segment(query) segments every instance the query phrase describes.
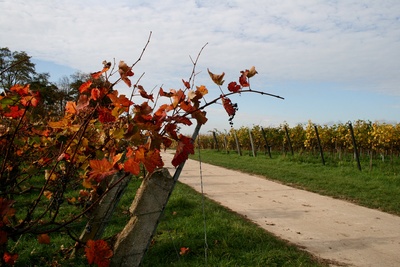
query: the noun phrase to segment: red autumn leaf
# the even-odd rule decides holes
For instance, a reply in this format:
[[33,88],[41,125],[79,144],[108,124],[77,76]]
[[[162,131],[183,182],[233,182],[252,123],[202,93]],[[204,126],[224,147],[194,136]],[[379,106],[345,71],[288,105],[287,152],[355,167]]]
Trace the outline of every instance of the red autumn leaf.
[[205,124],[207,121],[208,120],[205,115],[205,112],[204,112],[200,110],[197,110],[191,114],[193,118],[195,118],[196,119],[198,123],[203,124]]
[[178,140],[177,131],[177,126],[176,124],[172,124],[170,123],[165,126],[165,132],[168,133],[169,136],[174,140]]
[[28,84],[24,86],[17,84],[13,86],[10,89],[10,91],[18,93],[20,96],[24,96],[28,95],[29,91],[30,85]]
[[182,81],[184,85],[187,89],[190,89],[191,87],[189,82],[182,79]]
[[102,240],[88,240],[86,244],[85,253],[89,264],[96,264],[100,267],[108,267],[110,263],[110,259],[113,255],[113,253],[110,247],[106,241]]
[[50,244],[50,238],[48,234],[42,234],[38,236],[38,242],[41,244]]
[[4,223],[6,225],[10,223],[9,218],[14,216],[16,211],[15,210],[12,206],[13,205],[15,201],[6,199],[0,197],[0,224]]
[[130,173],[134,175],[138,175],[140,172],[140,163],[134,160],[136,159],[132,158],[129,158],[124,164],[124,169],[125,171]]
[[180,249],[180,253],[178,253],[182,256],[188,254],[190,252],[190,248],[188,247],[181,247]]
[[89,164],[91,168],[93,170],[89,172],[89,179],[94,179],[96,182],[100,182],[105,178],[117,172],[118,171],[113,168],[113,164],[110,162],[105,158],[101,159],[103,160],[91,160],[90,159]]
[[128,111],[128,109],[132,104],[133,106],[133,102],[129,100],[124,94],[118,95],[118,91],[115,90],[111,92],[107,94],[107,95],[116,107],[119,107],[124,109],[124,111]]
[[248,71],[241,71],[241,76],[239,78],[239,82],[242,87],[249,87],[250,85],[248,81],[247,75],[248,73]]
[[10,109],[10,111],[5,113],[4,114],[5,117],[10,117],[14,119],[22,117],[24,113],[24,110],[23,109],[19,109],[19,107],[17,106],[11,106]]
[[89,97],[86,95],[82,94],[81,96],[80,94],[76,107],[77,112],[81,111],[83,109],[89,105]]
[[160,96],[171,97],[174,95],[174,91],[173,93],[172,91],[168,93],[166,92],[160,87],[159,94]]
[[138,88],[138,90],[140,94],[143,98],[151,100],[153,102],[154,102],[153,99],[153,94],[148,95],[146,91],[144,90],[143,86],[139,85]]
[[190,102],[188,101],[182,101],[180,104],[180,108],[186,112],[190,113],[196,111],[196,108],[192,106]]
[[191,138],[185,136],[181,134],[180,134],[177,146],[176,152],[172,161],[173,166],[176,167],[187,160],[189,154],[194,154],[194,146]]
[[241,86],[235,82],[230,82],[228,85],[228,90],[231,92],[238,92],[241,88]]
[[213,73],[208,70],[210,69],[207,69],[210,76],[214,83],[220,86],[222,86],[224,82],[223,78],[224,78],[225,73],[223,72],[222,74],[218,75]]
[[[0,245],[2,245],[6,243],[8,239],[7,234],[7,232],[5,231],[0,230]],[[3,225],[1,224],[0,224],[1,227]]]
[[164,162],[163,162],[161,157],[160,152],[158,149],[154,149],[154,150],[147,151],[144,158],[143,163],[148,172],[153,173],[156,168],[160,168],[164,166]]
[[93,88],[91,91],[91,97],[93,100],[97,100],[100,99],[100,93],[101,93],[99,89],[97,88]]
[[178,123],[182,123],[182,124],[190,126],[193,123],[188,118],[184,116],[174,115],[175,116],[171,117],[171,119]]
[[116,121],[116,117],[115,117],[112,115],[110,110],[104,107],[99,107],[98,110],[98,117],[100,122],[103,123],[113,122]]
[[23,96],[21,99],[21,104],[25,106],[31,106],[36,107],[39,103],[40,100],[40,96],[39,92],[36,92],[30,91],[30,95]]
[[236,112],[236,110],[231,101],[229,98],[222,96],[221,97],[222,103],[225,109],[229,116],[234,116]]
[[16,262],[18,258],[18,254],[13,254],[8,252],[4,252],[3,259],[5,263],[12,266],[15,265]]
[[92,84],[92,81],[91,80],[84,82],[79,88],[79,92],[82,93],[83,93],[87,91],[88,91],[88,90]]

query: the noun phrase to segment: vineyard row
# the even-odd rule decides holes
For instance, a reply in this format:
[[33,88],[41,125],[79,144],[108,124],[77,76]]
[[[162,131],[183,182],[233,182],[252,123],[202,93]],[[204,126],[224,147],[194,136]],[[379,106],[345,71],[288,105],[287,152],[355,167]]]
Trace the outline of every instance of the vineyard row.
[[287,123],[282,124],[278,127],[262,127],[257,125],[250,128],[246,127],[242,127],[238,129],[233,128],[229,131],[221,132],[216,130],[207,134],[200,135],[197,144],[201,149],[214,149],[237,150],[239,154],[243,150],[253,151],[254,156],[259,152],[281,151],[284,153],[305,152],[320,153],[323,157],[323,152],[336,153],[352,153],[371,156],[378,155],[381,157],[388,155],[392,156],[400,154],[400,124],[390,124],[360,120],[357,121],[332,125],[317,125],[309,121],[307,125],[299,124],[293,127],[289,127]]

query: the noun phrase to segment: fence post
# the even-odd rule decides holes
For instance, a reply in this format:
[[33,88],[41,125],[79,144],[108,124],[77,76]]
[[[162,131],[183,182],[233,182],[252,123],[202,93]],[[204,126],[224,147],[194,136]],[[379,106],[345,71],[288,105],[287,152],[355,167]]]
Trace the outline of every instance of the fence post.
[[284,127],[287,140],[288,140],[289,147],[291,151],[292,157],[294,154],[294,153],[292,145],[289,134],[286,124]]
[[324,157],[323,150],[320,140],[319,133],[318,134],[318,129],[317,125],[314,125],[314,127],[316,135],[319,148],[322,162],[323,165],[325,165],[325,161]]
[[224,140],[225,150],[228,155],[229,153],[228,144],[226,135],[224,135]]
[[237,134],[236,136],[236,132],[234,129],[233,132],[236,144],[238,155],[242,156],[242,151],[241,153],[240,145],[238,141]]
[[361,167],[359,155],[358,149],[356,144],[355,135],[354,137],[354,132],[351,122],[348,122],[351,135],[354,149],[354,151],[357,163],[358,168],[361,172]]
[[218,140],[217,140],[215,131],[211,132],[213,133],[213,137],[215,144],[215,146],[217,150],[218,152],[219,150]]
[[254,145],[252,133],[250,128],[248,128],[248,129],[250,140],[252,151],[253,157],[256,157],[256,154]]
[[270,158],[272,158],[271,153],[270,147],[267,140],[266,134],[264,130],[265,129],[261,127],[262,134],[265,142],[265,146],[267,150],[269,157]]

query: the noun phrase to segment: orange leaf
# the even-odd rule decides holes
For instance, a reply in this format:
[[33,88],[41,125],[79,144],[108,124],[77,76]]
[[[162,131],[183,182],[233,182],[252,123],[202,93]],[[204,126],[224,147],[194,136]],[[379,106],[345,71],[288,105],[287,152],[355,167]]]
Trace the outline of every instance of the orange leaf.
[[208,70],[210,69],[207,69],[210,76],[214,83],[215,83],[220,86],[222,86],[224,82],[223,78],[224,78],[225,73],[223,72],[222,74],[218,75],[213,73]]
[[188,247],[181,247],[180,249],[180,253],[178,253],[182,256],[189,253],[190,252],[190,248]]
[[96,264],[100,267],[108,267],[110,263],[110,259],[113,255],[113,253],[108,243],[103,240],[88,240],[86,244],[85,253],[89,264]]
[[188,118],[184,116],[174,115],[175,116],[171,117],[171,119],[178,123],[182,123],[182,124],[190,126],[192,123]]
[[24,96],[28,95],[29,90],[30,86],[29,84],[28,84],[24,86],[17,84],[13,86],[10,89],[10,91],[18,93],[20,96]]
[[117,170],[113,169],[113,164],[109,162],[106,158],[101,159],[103,160],[91,160],[90,159],[89,164],[92,169],[93,170],[89,172],[89,179],[93,179],[97,182],[100,182],[105,178],[117,172]]
[[139,175],[140,171],[140,166],[139,162],[135,161],[134,158],[129,158],[124,164],[124,169],[125,171],[130,173],[134,175]]
[[76,103],[71,101],[68,101],[66,104],[65,108],[65,112],[68,113],[72,114],[76,114],[77,110],[76,105]]
[[92,80],[91,82],[90,80],[85,82],[79,87],[79,92],[82,93],[87,92],[85,91],[89,91],[88,90],[92,84]]
[[38,242],[41,244],[50,244],[50,238],[48,234],[40,234],[42,235],[38,235]]
[[15,265],[16,262],[18,258],[18,254],[13,254],[8,252],[4,252],[3,259],[5,263],[12,266]]
[[91,97],[93,100],[97,100],[100,99],[100,90],[97,88],[93,88],[91,91]]
[[189,153],[194,155],[194,146],[191,138],[185,136],[181,134],[180,134],[177,147],[176,152],[172,161],[173,166],[176,167],[187,160],[188,158]]
[[127,87],[131,87],[131,82],[128,77],[129,76],[133,76],[134,74],[131,69],[124,61],[120,61],[119,64],[119,70],[118,70],[122,80],[129,86]]

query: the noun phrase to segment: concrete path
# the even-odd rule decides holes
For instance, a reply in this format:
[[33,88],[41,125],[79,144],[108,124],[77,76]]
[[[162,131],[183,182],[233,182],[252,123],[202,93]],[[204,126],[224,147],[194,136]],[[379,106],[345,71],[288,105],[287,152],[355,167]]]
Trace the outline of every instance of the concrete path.
[[[331,266],[400,266],[400,217],[375,210],[365,208],[343,201],[323,196],[270,181],[264,178],[218,167],[208,164],[202,163],[203,188],[207,197],[236,212],[243,215],[263,228],[285,240],[295,244],[318,257],[336,262]],[[199,162],[188,159],[178,180],[200,191],[200,179]],[[164,153],[163,158],[172,175],[174,170],[170,163],[172,159],[172,154]]]

